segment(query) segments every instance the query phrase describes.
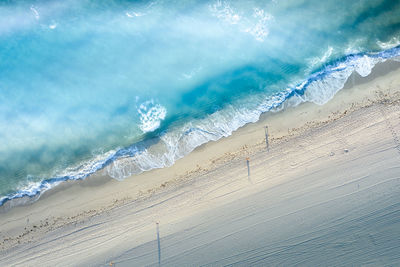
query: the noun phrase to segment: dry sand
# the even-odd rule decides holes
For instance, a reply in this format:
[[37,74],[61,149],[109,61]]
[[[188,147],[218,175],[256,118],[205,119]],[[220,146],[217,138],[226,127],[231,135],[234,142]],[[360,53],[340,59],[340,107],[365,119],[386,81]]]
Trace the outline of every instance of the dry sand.
[[[244,265],[359,265],[363,264],[388,265],[400,262],[400,103],[400,62],[387,62],[376,67],[371,75],[363,79],[353,74],[345,88],[323,107],[308,103],[276,113],[264,115],[258,123],[246,125],[231,136],[202,146],[169,168],[155,170],[131,177],[122,182],[110,179],[100,172],[84,181],[67,183],[45,194],[35,203],[11,208],[5,206],[0,214],[0,265],[42,266],[69,265],[95,266],[99,265],[136,266],[158,264],[155,221],[160,223],[161,245],[161,263],[166,266],[239,264]],[[265,151],[264,125],[268,125],[270,133],[270,151]],[[246,157],[250,158],[251,177],[247,176]]]

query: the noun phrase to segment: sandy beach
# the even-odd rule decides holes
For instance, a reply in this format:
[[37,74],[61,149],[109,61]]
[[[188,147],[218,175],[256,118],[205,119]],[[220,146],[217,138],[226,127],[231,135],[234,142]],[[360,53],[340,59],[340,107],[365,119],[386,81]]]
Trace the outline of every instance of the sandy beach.
[[[390,61],[377,65],[368,77],[362,78],[357,74],[352,75],[345,86],[333,99],[323,106],[307,103],[277,112],[265,114],[257,123],[246,125],[229,137],[203,145],[168,168],[154,170],[130,177],[121,182],[111,179],[102,170],[83,181],[65,183],[43,194],[37,202],[13,207],[10,201],[0,209],[0,266],[7,266],[132,266],[159,265],[155,222],[159,223],[162,266],[220,266],[234,264],[242,266],[290,265],[395,265],[400,259],[400,62]],[[269,128],[269,150],[266,149],[264,126]],[[249,157],[250,177],[245,163]]]

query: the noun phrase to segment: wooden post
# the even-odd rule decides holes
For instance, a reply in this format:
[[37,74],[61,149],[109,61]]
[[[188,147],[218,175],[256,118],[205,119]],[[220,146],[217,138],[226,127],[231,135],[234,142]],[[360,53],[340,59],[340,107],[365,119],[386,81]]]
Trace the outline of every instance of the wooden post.
[[269,150],[269,143],[268,136],[269,138],[268,134],[269,136],[268,131],[268,126],[265,126],[265,136],[266,148],[268,152]]
[[159,228],[159,224],[160,223],[156,222],[157,236],[158,252],[158,265],[161,266],[161,252],[160,241]]
[[251,159],[247,158],[246,157],[246,161],[248,173],[248,178],[250,178],[250,171],[249,160]]

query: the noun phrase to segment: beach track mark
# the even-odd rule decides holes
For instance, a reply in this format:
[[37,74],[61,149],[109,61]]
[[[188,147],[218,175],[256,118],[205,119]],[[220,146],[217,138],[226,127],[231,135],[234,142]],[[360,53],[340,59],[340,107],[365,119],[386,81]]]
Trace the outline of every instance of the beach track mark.
[[377,106],[379,106],[380,113],[381,112],[387,126],[387,127],[389,130],[395,143],[397,152],[400,154],[400,141],[398,136],[392,124],[387,116],[383,106],[382,104]]

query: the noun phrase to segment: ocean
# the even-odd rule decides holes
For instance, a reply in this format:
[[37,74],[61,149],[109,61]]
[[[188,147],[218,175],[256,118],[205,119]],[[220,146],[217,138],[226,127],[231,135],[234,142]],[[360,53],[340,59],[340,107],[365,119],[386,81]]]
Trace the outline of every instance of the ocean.
[[370,73],[374,65],[389,59],[397,60],[400,55],[400,1],[384,0],[339,1],[335,0],[205,1],[195,0],[163,1],[93,0],[6,0],[0,2],[0,206],[13,199],[35,200],[45,191],[67,180],[81,180],[103,168],[110,177],[120,180],[141,172],[170,166],[202,144],[231,135],[234,131],[248,123],[257,121],[262,113],[278,111],[283,108],[310,101],[323,106],[341,89],[353,71],[364,77]]

